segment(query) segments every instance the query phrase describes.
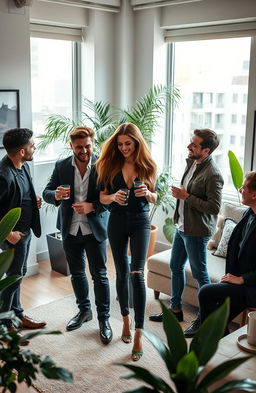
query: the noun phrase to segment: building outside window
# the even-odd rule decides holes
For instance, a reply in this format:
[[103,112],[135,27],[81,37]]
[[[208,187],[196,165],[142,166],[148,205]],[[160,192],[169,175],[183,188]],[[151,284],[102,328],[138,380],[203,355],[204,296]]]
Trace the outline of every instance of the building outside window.
[[[211,128],[216,131],[220,139],[220,145],[213,154],[223,175],[225,184],[224,189],[226,193],[234,193],[234,199],[236,194],[231,180],[227,154],[231,144],[233,152],[239,157],[244,157],[245,141],[245,122],[247,111],[247,99],[243,98],[248,95],[248,88],[249,68],[245,66],[250,60],[251,37],[234,38],[211,40],[188,41],[172,43],[173,62],[170,67],[173,76],[173,82],[180,90],[181,100],[174,112],[174,119],[169,132],[173,133],[171,140],[175,139],[175,145],[172,144],[170,160],[173,175],[179,179],[184,171],[187,154],[186,148],[194,128]],[[236,104],[243,103],[243,105]]]

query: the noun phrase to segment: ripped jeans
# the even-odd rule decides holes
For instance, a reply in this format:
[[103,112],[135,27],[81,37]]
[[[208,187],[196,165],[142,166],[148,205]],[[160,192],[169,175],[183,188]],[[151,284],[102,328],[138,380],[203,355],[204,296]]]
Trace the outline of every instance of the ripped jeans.
[[[116,288],[122,316],[129,316],[129,276],[131,276],[133,291],[135,322],[135,328],[143,329],[144,323],[144,318],[146,299],[146,293],[144,275],[144,268],[147,255],[150,233],[150,224],[148,212],[137,213],[133,212],[122,211],[120,212],[111,212],[108,227],[108,234],[114,260],[116,271]],[[128,246],[130,240],[131,263],[129,266],[128,251]]]

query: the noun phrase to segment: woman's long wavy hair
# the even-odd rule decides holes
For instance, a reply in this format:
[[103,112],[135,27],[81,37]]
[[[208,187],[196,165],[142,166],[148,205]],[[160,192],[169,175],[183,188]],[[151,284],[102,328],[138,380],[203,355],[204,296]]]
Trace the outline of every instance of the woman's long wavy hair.
[[119,150],[117,145],[119,135],[126,135],[133,139],[135,143],[134,160],[135,171],[139,179],[143,181],[150,189],[154,189],[156,178],[157,168],[156,164],[152,158],[150,151],[138,127],[131,123],[124,123],[119,126],[111,137],[103,144],[100,156],[96,163],[96,166],[98,174],[98,182],[103,183],[105,187],[112,186],[113,184],[113,180],[119,171],[121,171],[124,164],[124,158],[122,154]]

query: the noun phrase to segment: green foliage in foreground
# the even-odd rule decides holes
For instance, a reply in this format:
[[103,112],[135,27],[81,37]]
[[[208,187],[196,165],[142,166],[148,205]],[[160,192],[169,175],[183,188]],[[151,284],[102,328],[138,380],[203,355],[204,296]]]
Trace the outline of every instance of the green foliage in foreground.
[[[67,382],[73,382],[72,374],[68,370],[56,366],[55,362],[48,356],[41,358],[41,356],[34,354],[30,349],[21,350],[20,345],[22,340],[29,340],[37,336],[45,334],[62,334],[58,331],[46,332],[48,331],[38,331],[25,334],[21,340],[18,330],[9,333],[7,329],[4,325],[0,325],[0,387],[3,387],[1,393],[11,392],[15,393],[17,389],[17,383],[25,382],[29,387],[35,379],[40,371],[46,378],[61,380]],[[12,262],[15,250],[11,250],[0,252],[0,292],[21,278],[18,276],[13,276],[6,278],[2,278],[4,274],[8,269]],[[16,208],[11,210],[4,216],[0,222],[0,245],[5,239],[15,226],[20,217],[21,209]],[[16,326],[20,326],[20,320],[15,315],[13,311],[0,313],[0,319],[11,319]]]
[[[166,335],[168,346],[165,345],[162,340],[153,334],[146,331],[144,333],[147,338],[152,344],[165,363],[171,381],[170,385],[152,371],[145,368],[127,364],[121,364],[132,372],[122,378],[129,379],[134,378],[147,384],[129,391],[129,393],[201,393],[207,393],[209,387],[229,374],[235,369],[246,361],[252,357],[250,356],[239,358],[235,358],[224,362],[212,369],[206,374],[202,375],[206,365],[216,352],[219,341],[223,336],[227,322],[229,310],[229,299],[227,299],[223,305],[209,316],[200,327],[190,344],[187,343],[182,330],[175,316],[169,312],[167,307],[161,302],[163,314],[163,327]],[[222,393],[231,392],[235,390],[241,390],[247,392],[256,392],[256,381],[248,379],[229,381],[211,392],[214,393]]]

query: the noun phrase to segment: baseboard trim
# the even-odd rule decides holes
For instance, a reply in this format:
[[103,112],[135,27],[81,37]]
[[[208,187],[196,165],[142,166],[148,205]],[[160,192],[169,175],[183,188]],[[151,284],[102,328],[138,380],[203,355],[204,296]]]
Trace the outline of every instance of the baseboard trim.
[[42,251],[37,253],[36,258],[37,256],[37,262],[43,261],[44,260],[49,259],[49,253],[47,249],[46,251]]
[[30,264],[27,268],[26,278],[27,276],[31,276],[37,274],[38,274],[39,270],[38,268],[38,264],[36,262],[35,264],[31,265]]

